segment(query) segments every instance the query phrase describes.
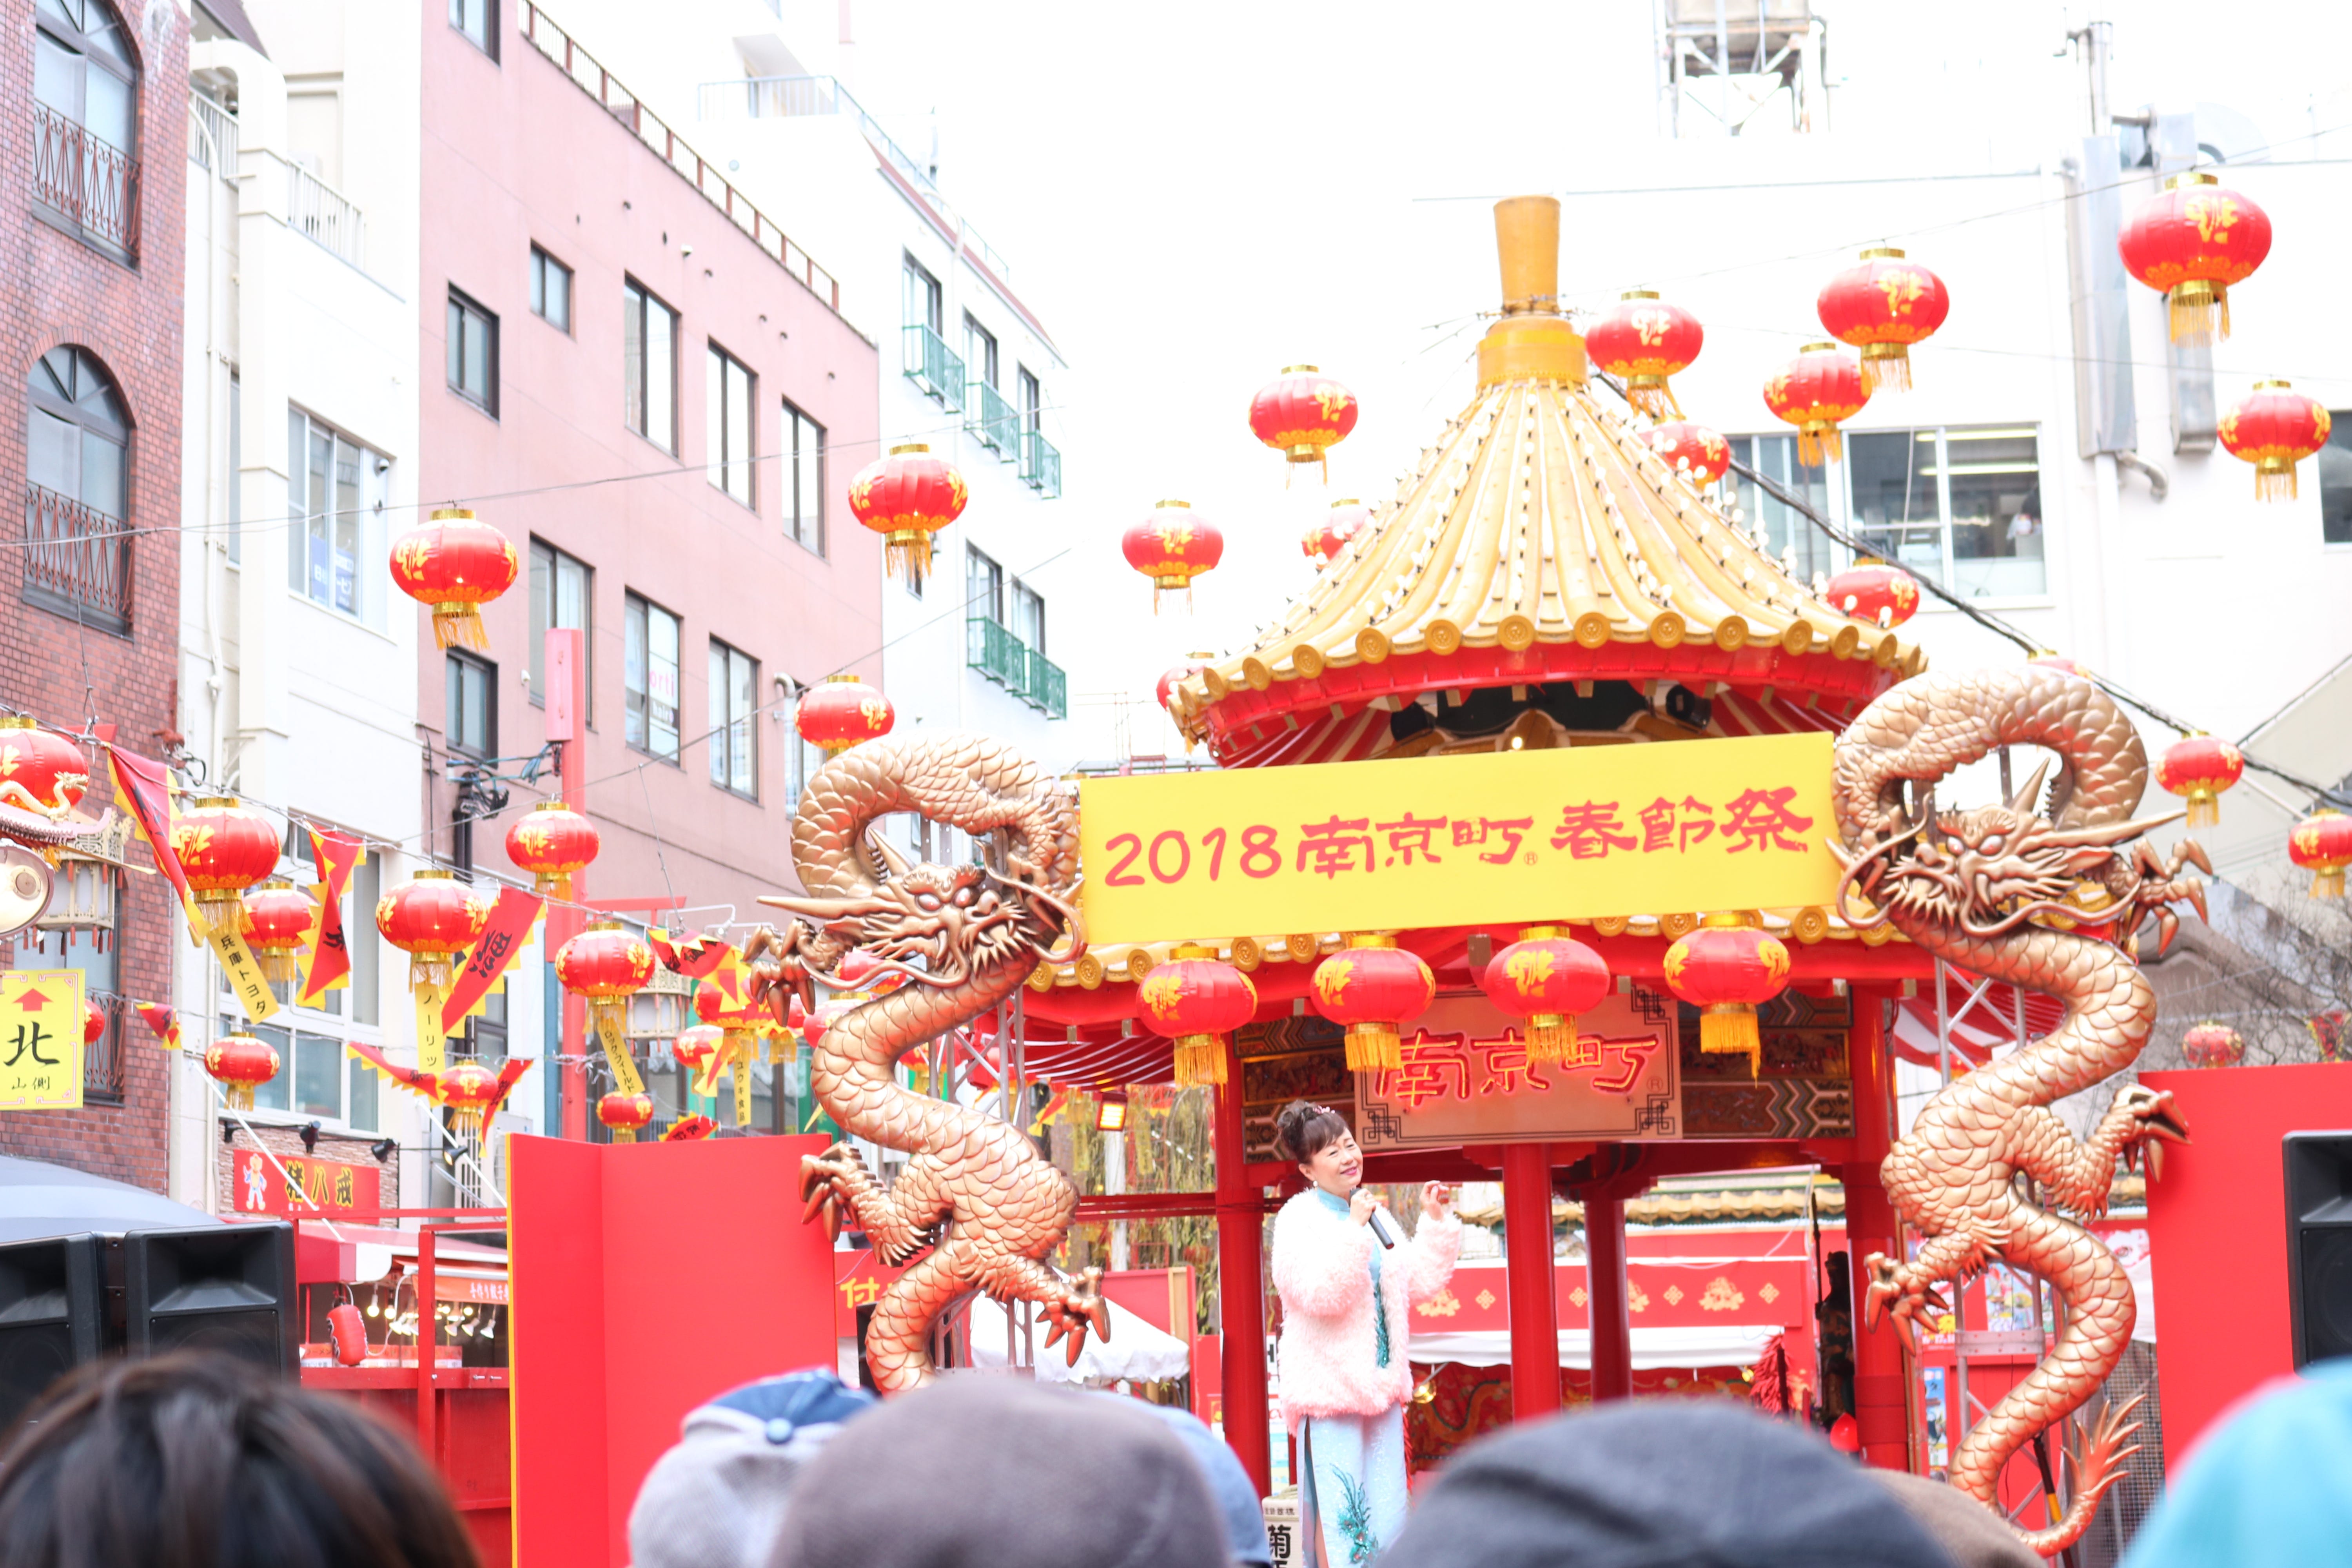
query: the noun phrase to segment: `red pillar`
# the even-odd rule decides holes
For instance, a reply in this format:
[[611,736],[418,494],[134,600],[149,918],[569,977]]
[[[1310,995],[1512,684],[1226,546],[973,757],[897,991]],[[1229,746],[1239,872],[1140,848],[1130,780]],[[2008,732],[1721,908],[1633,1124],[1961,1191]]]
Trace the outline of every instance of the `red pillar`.
[[1246,1184],[1241,1061],[1229,1039],[1226,1048],[1227,1080],[1215,1090],[1214,1153],[1224,1437],[1263,1497],[1271,1492],[1268,1395],[1265,1346],[1263,1255],[1264,1215],[1259,1192]]
[[[577,629],[551,629],[545,635],[545,661],[551,689],[545,723],[548,741],[560,742],[558,767],[562,798],[569,808],[585,814],[585,716],[587,710],[586,658],[583,633]],[[584,998],[567,990],[562,993],[560,1037],[565,1063],[561,1073],[562,1122],[551,1133],[576,1141],[586,1140],[589,1108],[584,1057],[588,1047]],[[542,940],[549,963],[563,942],[584,929],[586,919],[581,909],[551,905],[545,913]],[[587,871],[572,873],[572,900],[585,903]]]
[[1545,1143],[1513,1143],[1501,1149],[1507,1252],[1507,1291],[1510,1332],[1514,1419],[1537,1419],[1556,1412],[1560,1405],[1558,1319],[1555,1297],[1550,1150]]
[[1627,1256],[1624,1225],[1624,1196],[1615,1187],[1599,1186],[1581,1194],[1588,1261],[1591,1392],[1594,1401],[1626,1399],[1633,1395]]
[[1899,1224],[1879,1180],[1879,1167],[1895,1135],[1892,1073],[1885,1037],[1883,991],[1854,988],[1850,1050],[1856,1160],[1838,1172],[1843,1186],[1855,1342],[1855,1411],[1864,1458],[1874,1467],[1910,1469],[1909,1367],[1897,1331],[1885,1321],[1874,1332],[1863,1325],[1869,1278],[1864,1260],[1873,1253],[1902,1257]]

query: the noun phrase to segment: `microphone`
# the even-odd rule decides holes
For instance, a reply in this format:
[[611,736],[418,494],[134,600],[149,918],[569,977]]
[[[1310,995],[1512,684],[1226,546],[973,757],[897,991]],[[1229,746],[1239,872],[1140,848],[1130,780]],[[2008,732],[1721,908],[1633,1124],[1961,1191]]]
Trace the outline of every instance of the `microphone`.
[[1370,1213],[1368,1221],[1369,1226],[1384,1249],[1393,1249],[1396,1245],[1396,1239],[1388,1224],[1384,1212],[1377,1208]]

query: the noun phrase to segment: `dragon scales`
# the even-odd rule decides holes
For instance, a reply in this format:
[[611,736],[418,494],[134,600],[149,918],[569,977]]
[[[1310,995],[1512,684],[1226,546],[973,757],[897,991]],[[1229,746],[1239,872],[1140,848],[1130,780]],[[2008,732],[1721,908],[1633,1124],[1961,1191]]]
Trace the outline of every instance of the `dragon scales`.
[[[2086,1141],[2078,1141],[2049,1106],[2133,1065],[2155,1021],[2155,997],[2137,965],[2134,934],[2151,914],[2166,943],[2177,931],[2176,900],[2204,910],[2202,883],[2181,875],[2183,861],[2211,869],[2193,842],[2161,858],[2140,837],[2181,815],[2134,820],[2147,782],[2147,755],[2126,716],[2090,680],[2053,668],[2027,666],[1913,678],[1883,694],[1836,742],[1834,792],[1844,874],[1840,911],[1859,927],[1888,922],[1929,953],[1976,974],[2044,992],[2065,1004],[2063,1021],[2054,1031],[1958,1079],[1927,1101],[1880,1169],[1890,1202],[1925,1239],[1916,1260],[1868,1258],[1867,1323],[1890,1312],[1907,1341],[1942,1300],[1937,1285],[1973,1277],[1992,1258],[2052,1283],[2067,1308],[2054,1349],[1962,1439],[1950,1467],[1952,1483],[1990,1506],[2006,1461],[2089,1400],[2119,1362],[2137,1314],[2124,1269],[2095,1235],[2060,1212],[2104,1213],[2116,1160],[2146,1151],[2153,1173],[2161,1140],[2187,1137],[2167,1095],[2135,1086],[2119,1092]],[[2047,764],[2006,804],[1938,815],[1930,792],[1955,770],[2009,744],[2040,744],[2057,754],[2046,805],[2037,808]],[[2026,1534],[2027,1544],[2050,1556],[2074,1542],[2134,1449],[2129,1405],[2104,1413],[2083,1447],[2073,1505],[2052,1528]]]
[[[845,1132],[908,1155],[895,1182],[878,1184],[847,1142],[803,1161],[803,1195],[835,1237],[847,1217],[872,1240],[878,1258],[909,1266],[877,1300],[865,1346],[877,1385],[888,1394],[919,1386],[936,1374],[929,1346],[935,1323],[972,1290],[1038,1305],[1075,1365],[1089,1329],[1108,1339],[1110,1324],[1094,1268],[1069,1281],[1045,1261],[1063,1239],[1076,1210],[1076,1192],[1015,1125],[903,1088],[894,1068],[908,1051],[964,1026],[1013,994],[1046,951],[1066,937],[1066,959],[1084,949],[1076,910],[1077,837],[1074,799],[1026,757],[990,737],[950,733],[866,742],[830,761],[807,785],[793,826],[793,858],[807,896],[763,899],[800,917],[781,931],[761,930],[746,945],[757,984],[782,1016],[792,994],[813,1010],[812,980],[835,986],[842,959],[861,948],[905,982],[812,1031],[811,1090]],[[1002,868],[909,863],[870,829],[879,816],[908,812],[993,842]]]

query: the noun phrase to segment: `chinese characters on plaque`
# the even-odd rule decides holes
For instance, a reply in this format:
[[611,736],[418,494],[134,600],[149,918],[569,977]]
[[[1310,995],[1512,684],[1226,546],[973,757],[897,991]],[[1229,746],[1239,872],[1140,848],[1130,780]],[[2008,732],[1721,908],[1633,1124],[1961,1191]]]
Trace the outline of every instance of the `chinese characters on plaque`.
[[0,1110],[77,1109],[83,1104],[84,1003],[83,976],[78,970],[0,972]]

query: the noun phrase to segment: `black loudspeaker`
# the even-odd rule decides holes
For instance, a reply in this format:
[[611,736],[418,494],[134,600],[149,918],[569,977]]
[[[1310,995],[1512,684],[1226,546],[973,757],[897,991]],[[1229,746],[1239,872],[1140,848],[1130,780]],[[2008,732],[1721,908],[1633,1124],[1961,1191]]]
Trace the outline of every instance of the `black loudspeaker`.
[[53,1383],[78,1365],[98,1359],[103,1349],[104,1265],[100,1238],[92,1234],[24,1241],[0,1246],[0,1447],[16,1436],[30,1406]]
[[2313,1361],[2352,1354],[2352,1132],[2291,1132],[2284,1140],[2293,1363],[2297,1369]]
[[135,1358],[190,1348],[216,1351],[293,1375],[299,1373],[301,1326],[298,1318],[294,1227],[276,1223],[131,1232],[123,1237],[127,1352]]

